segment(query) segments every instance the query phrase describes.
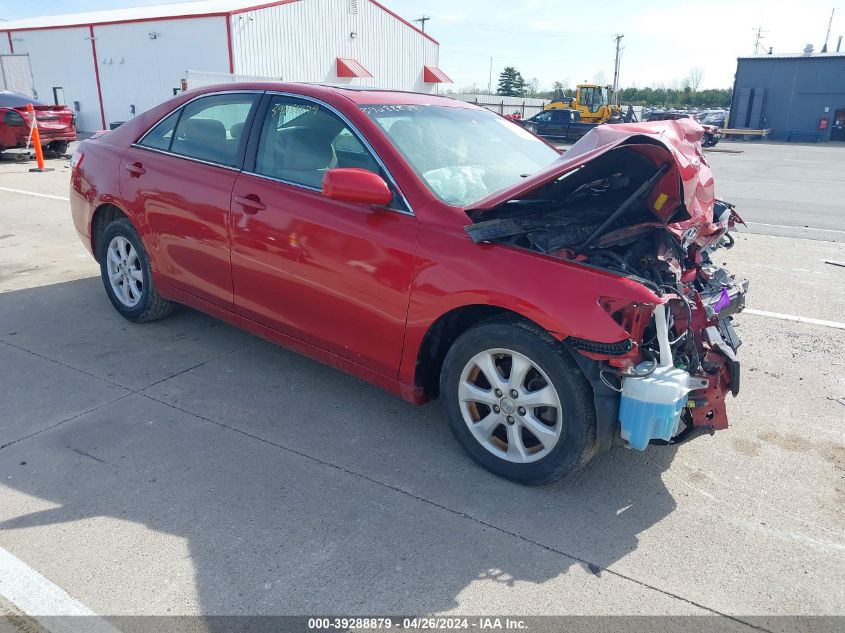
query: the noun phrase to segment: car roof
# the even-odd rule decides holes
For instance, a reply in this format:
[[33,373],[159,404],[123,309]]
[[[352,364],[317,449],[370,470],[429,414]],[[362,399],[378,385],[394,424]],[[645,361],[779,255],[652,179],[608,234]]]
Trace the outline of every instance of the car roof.
[[272,90],[302,94],[313,97],[333,95],[339,95],[359,105],[433,105],[453,107],[478,108],[475,105],[445,96],[410,91],[394,90],[371,87],[314,83],[280,82],[236,82],[203,87],[199,91],[206,92],[225,90]]
[[38,105],[47,105],[38,100],[23,94],[6,90],[2,90],[0,93],[0,107],[8,107],[15,108],[24,107],[29,104]]

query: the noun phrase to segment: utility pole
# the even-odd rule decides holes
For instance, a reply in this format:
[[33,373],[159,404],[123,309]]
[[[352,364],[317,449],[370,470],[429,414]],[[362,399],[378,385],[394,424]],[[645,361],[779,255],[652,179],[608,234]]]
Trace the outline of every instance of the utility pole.
[[424,34],[425,31],[425,24],[427,21],[431,19],[430,16],[423,15],[422,17],[414,20],[413,21],[421,24],[421,29]]
[[492,91],[492,85],[493,63],[493,58],[491,55],[490,60],[489,70],[488,87],[488,94],[493,94]]
[[835,11],[835,6],[832,10],[825,39],[824,44],[822,48],[821,53],[827,53],[828,41],[831,29],[833,19]]
[[767,32],[762,30],[762,24],[756,30],[755,42],[753,52],[753,56],[757,56],[759,51],[760,43],[763,38],[763,34]]
[[618,34],[615,36],[616,44],[616,49],[613,84],[613,95],[614,105],[618,105],[618,82],[620,66],[620,56],[623,49],[619,46],[621,41],[624,36],[623,34]]

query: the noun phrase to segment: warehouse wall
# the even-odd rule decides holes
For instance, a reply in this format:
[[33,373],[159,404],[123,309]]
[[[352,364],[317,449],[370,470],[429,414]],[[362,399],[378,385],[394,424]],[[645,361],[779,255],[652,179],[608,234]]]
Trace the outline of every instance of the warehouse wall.
[[[286,81],[303,81],[375,86],[432,93],[437,85],[423,83],[423,65],[438,65],[438,45],[368,0],[307,0],[234,15],[231,19],[235,73],[280,77]],[[373,75],[372,79],[357,78],[343,79],[336,76],[336,57],[355,58]]]
[[101,125],[89,30],[87,27],[62,28],[12,32],[14,51],[18,53],[29,53],[36,91],[39,99],[51,104],[53,100],[52,87],[63,87],[66,105],[73,107],[73,101],[79,101],[80,107],[78,122],[78,129],[89,131],[100,129]]
[[[773,57],[739,58],[730,117],[730,128],[771,128],[770,138],[778,140],[829,140],[833,116],[836,109],[845,108],[845,55],[824,57],[818,55],[809,57],[781,58]],[[820,117],[828,117],[828,130],[818,130]]]
[[[228,72],[229,66],[225,17],[214,17],[156,21],[94,26],[103,102],[107,124],[114,121],[124,121],[132,117],[130,108],[133,104],[138,114],[172,97],[174,88],[178,88],[187,70],[198,68],[210,71]],[[156,39],[150,39],[150,33],[155,33]]]

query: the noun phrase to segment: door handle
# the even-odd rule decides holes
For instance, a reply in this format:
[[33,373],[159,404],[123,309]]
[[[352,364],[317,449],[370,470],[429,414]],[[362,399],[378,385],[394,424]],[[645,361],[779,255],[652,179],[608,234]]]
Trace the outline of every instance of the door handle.
[[124,169],[134,176],[139,176],[145,174],[146,171],[141,162],[134,162],[136,163],[126,164]]
[[260,197],[256,194],[249,194],[244,196],[238,195],[234,195],[234,202],[243,207],[245,213],[250,214],[254,214],[262,210],[266,209],[266,205],[260,201]]

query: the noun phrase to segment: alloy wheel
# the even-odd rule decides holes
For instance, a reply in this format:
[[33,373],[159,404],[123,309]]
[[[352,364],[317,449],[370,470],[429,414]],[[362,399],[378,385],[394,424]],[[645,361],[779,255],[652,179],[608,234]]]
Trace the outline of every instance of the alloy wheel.
[[560,440],[563,427],[561,402],[556,389],[544,371],[527,356],[512,350],[497,348],[482,351],[471,358],[464,367],[459,381],[458,394],[463,419],[475,439],[488,451],[500,458],[513,463],[527,463],[536,461],[548,455]]
[[110,242],[107,249],[107,272],[112,291],[119,301],[125,306],[129,308],[136,306],[141,299],[144,287],[144,276],[139,256],[137,251],[130,241],[121,235],[117,235]]

